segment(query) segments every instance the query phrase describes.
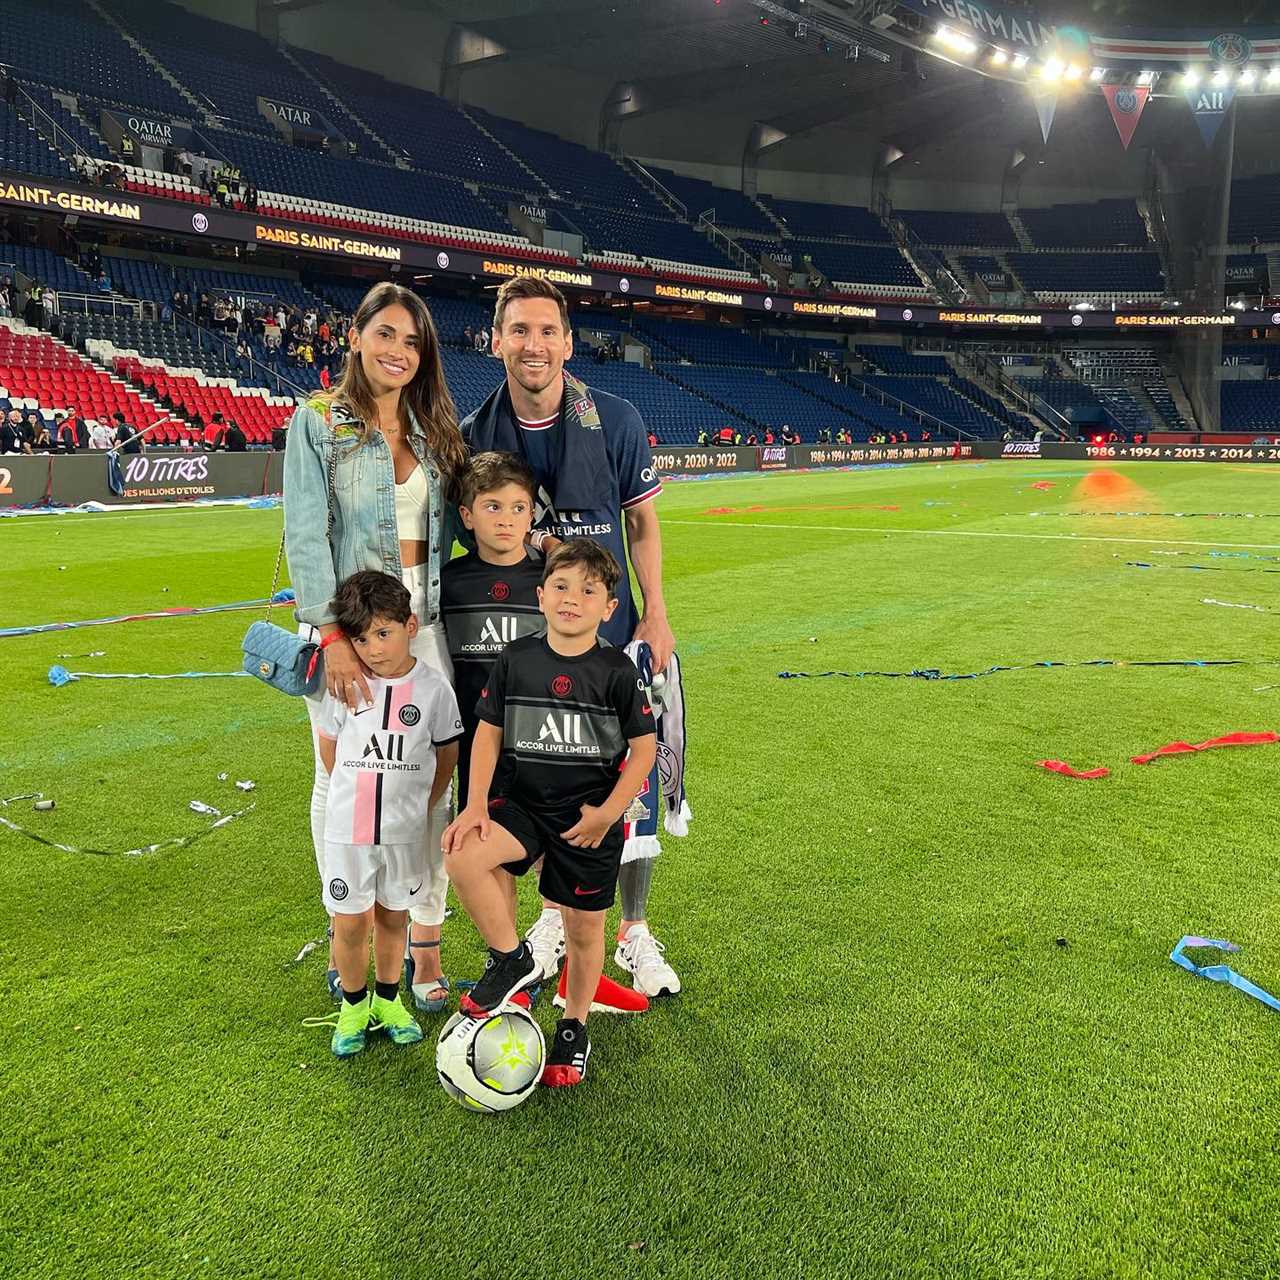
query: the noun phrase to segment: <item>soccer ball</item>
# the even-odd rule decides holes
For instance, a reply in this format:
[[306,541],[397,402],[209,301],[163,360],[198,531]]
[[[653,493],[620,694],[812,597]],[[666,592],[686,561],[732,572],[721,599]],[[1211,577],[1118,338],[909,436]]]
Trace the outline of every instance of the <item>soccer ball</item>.
[[545,1043],[539,1026],[529,1014],[518,1007],[508,1006],[483,1019],[469,1018],[458,1012],[445,1025],[438,1040],[436,1060],[438,1077],[446,1093],[467,1110],[492,1113],[513,1109],[530,1096],[538,1084],[545,1060]]

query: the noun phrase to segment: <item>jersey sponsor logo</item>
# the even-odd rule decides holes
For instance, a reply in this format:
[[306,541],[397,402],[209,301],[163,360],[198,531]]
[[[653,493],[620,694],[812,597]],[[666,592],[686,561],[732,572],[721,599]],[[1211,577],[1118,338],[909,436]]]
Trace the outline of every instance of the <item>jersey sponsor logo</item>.
[[539,742],[545,742],[549,740],[559,745],[582,745],[582,715],[575,713],[562,713],[548,712],[539,733]]
[[518,638],[518,619],[511,615],[499,615],[496,620],[490,616],[486,616],[480,632],[480,642],[488,642],[501,647],[511,643]]
[[[372,756],[377,760],[393,762],[404,762],[405,735],[389,732],[384,735],[372,733],[362,752],[362,758],[366,759]],[[380,742],[380,736],[385,740]]]
[[407,727],[412,727],[418,724],[421,719],[421,711],[415,704],[406,704],[399,710],[399,718],[401,723]]
[[336,901],[343,901],[348,896],[349,888],[346,882],[342,879],[338,878],[333,878],[329,884],[329,892],[331,897]]
[[491,595],[494,600],[499,601],[504,601],[509,598],[511,589],[508,583],[501,581],[494,583],[491,589]]
[[572,678],[565,674],[558,674],[551,682],[551,690],[554,695],[561,698],[567,698],[572,692],[574,687]]

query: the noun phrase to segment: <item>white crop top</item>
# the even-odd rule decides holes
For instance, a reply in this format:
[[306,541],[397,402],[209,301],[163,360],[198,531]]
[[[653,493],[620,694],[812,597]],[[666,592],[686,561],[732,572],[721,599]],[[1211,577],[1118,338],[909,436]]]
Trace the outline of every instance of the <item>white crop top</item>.
[[427,513],[429,494],[426,476],[422,465],[417,465],[405,483],[395,485],[395,510],[399,541],[426,541]]

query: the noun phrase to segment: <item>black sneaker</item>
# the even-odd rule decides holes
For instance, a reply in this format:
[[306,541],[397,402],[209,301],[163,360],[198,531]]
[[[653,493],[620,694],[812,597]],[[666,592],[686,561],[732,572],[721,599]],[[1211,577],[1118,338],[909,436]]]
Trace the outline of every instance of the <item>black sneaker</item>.
[[528,943],[522,941],[520,949],[514,956],[496,959],[491,952],[487,960],[484,974],[472,990],[461,998],[459,1008],[464,1015],[474,1018],[485,1017],[511,999],[518,992],[538,983],[543,975]]
[[540,1082],[546,1087],[566,1087],[578,1085],[585,1080],[591,1048],[584,1024],[574,1019],[564,1019],[558,1020]]

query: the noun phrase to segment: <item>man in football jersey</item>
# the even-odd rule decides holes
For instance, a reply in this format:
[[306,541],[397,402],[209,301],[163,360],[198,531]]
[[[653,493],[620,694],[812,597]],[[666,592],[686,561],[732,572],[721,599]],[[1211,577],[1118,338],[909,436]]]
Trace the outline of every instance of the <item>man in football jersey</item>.
[[[625,569],[618,585],[618,607],[601,624],[600,635],[619,649],[634,639],[649,642],[655,674],[664,670],[675,645],[663,595],[661,531],[654,500],[661,491],[641,417],[631,402],[586,386],[564,368],[574,349],[566,299],[558,288],[539,276],[520,276],[505,282],[496,295],[491,350],[505,362],[506,379],[460,427],[473,451],[503,450],[523,457],[533,471],[538,487],[532,545],[546,553],[564,539],[590,538],[606,548]],[[646,857],[623,865],[619,882],[623,907],[614,960],[632,974],[634,986],[648,997],[677,993],[681,983],[647,924],[647,903],[655,859]],[[566,948],[563,920],[554,903],[544,901],[544,911],[527,934],[548,977],[554,973]],[[628,560],[641,590],[643,613],[632,599]]]
[[[445,865],[459,897],[490,950],[483,978],[459,1004],[464,1016],[483,1017],[540,980],[544,974],[529,942],[517,936],[513,879],[541,863],[539,891],[562,912],[569,946],[564,1016],[557,1024],[541,1082],[550,1087],[576,1086],[585,1078],[590,1049],[585,1026],[603,969],[605,917],[613,903],[624,843],[624,815],[652,770],[656,754],[655,723],[642,678],[622,650],[598,643],[598,629],[616,610],[621,569],[610,553],[589,539],[571,539],[554,549],[546,561],[539,598],[547,632],[514,641],[495,661],[480,696],[467,807],[444,833]],[[496,790],[491,790],[500,761],[503,767]]]

